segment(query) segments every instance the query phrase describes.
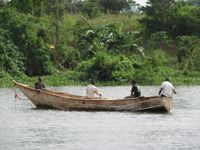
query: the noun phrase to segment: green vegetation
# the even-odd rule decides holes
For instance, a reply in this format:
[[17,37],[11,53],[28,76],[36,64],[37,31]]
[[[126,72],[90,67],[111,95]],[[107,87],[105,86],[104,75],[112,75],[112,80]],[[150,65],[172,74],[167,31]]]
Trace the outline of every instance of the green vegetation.
[[183,1],[167,0],[149,0],[147,6],[138,8],[138,6],[133,0],[118,0],[117,2],[113,0],[87,0],[83,1],[75,0],[60,0],[58,4],[56,1],[38,0],[14,0],[8,1],[0,0],[0,87],[11,87],[13,79],[31,85],[35,82],[37,76],[43,76],[44,81],[47,86],[70,85],[86,85],[89,79],[93,78],[97,80],[99,84],[108,85],[114,85],[129,84],[133,78],[143,85],[159,85],[165,77],[171,77],[174,84],[200,84],[200,30],[199,26],[200,22],[200,11],[199,2],[194,0]]

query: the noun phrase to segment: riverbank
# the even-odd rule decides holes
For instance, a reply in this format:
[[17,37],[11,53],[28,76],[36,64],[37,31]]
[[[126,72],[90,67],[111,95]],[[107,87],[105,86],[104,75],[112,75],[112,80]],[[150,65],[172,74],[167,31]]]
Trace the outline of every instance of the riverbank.
[[[88,85],[89,79],[96,79],[99,85],[130,85],[130,82],[133,78],[137,80],[140,85],[160,85],[165,77],[170,77],[174,85],[196,85],[200,84],[200,58],[199,15],[200,10],[198,5],[186,3],[184,5],[177,3],[166,3],[165,9],[159,9],[163,4],[159,2],[154,8],[154,2],[140,12],[118,11],[120,12],[107,11],[103,11],[99,3],[93,3],[91,7],[85,1],[76,3],[74,2],[69,5],[63,2],[62,5],[71,6],[84,6],[83,8],[94,8],[95,11],[88,9],[88,13],[83,10],[77,11],[66,10],[61,13],[60,19],[55,29],[55,18],[53,9],[46,10],[47,3],[41,3],[41,9],[45,9],[40,13],[33,12],[39,9],[37,5],[33,7],[38,8],[33,10],[32,2],[26,11],[22,11],[24,3],[19,2],[13,3],[5,3],[0,12],[0,74],[0,87],[12,87],[12,80],[14,79],[18,81],[32,86],[36,80],[37,75],[41,75],[46,86]],[[54,3],[48,3],[48,6],[54,7]],[[26,7],[30,4],[26,2]],[[191,20],[186,23],[185,20]]]
[[[76,79],[75,75],[71,72],[65,72],[63,73],[56,74],[54,75],[46,76],[42,76],[42,79],[46,86],[85,86],[89,83],[89,79],[84,81],[82,80]],[[0,76],[0,88],[8,88],[13,87],[13,85],[12,81],[15,80],[18,82],[23,83],[28,85],[33,86],[37,79],[37,77],[29,77],[25,75],[21,75],[13,77],[7,74],[3,75]],[[185,76],[181,75],[178,77],[171,77],[171,81],[175,86],[182,85],[200,85],[200,76],[190,77],[192,76]],[[124,81],[115,81],[103,82],[97,81],[97,86],[109,86],[126,85],[130,85],[130,82]],[[156,79],[152,77],[148,77],[148,79],[151,78],[153,79],[148,82],[145,83],[141,80],[137,80],[140,85],[159,85],[163,82],[162,81],[161,79]]]

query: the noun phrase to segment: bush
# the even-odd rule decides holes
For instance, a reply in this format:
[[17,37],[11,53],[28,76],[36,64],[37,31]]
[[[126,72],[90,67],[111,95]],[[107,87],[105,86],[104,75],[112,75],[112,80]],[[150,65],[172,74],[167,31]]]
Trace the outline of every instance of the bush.
[[152,33],[150,37],[150,40],[149,41],[151,45],[149,46],[156,49],[160,48],[163,49],[171,48],[170,47],[172,44],[172,39],[168,36],[167,32],[163,31],[159,31],[161,32]]
[[13,78],[12,77],[12,76],[4,71],[1,71],[0,69],[0,87],[11,87]]
[[[53,53],[48,46],[47,42],[51,42],[50,36],[47,36],[47,32],[50,35],[46,28],[50,28],[49,27],[44,25],[43,20],[41,20],[35,17],[30,15],[26,15],[22,13],[17,12],[13,9],[5,9],[0,11],[0,25],[4,30],[8,30],[11,35],[12,39],[11,43],[16,46],[15,47],[16,51],[19,51],[16,53],[23,53],[24,59],[25,73],[30,76],[41,75],[52,74],[50,73],[54,72],[55,67],[53,63]],[[13,56],[15,55],[13,52]],[[15,66],[15,64],[12,65]],[[21,59],[16,59],[19,60]]]
[[197,45],[199,41],[199,37],[195,36],[179,36],[177,39],[178,46],[179,50],[177,55],[177,59],[179,64],[179,68],[182,70],[184,69],[187,63],[189,63],[188,69],[191,71],[192,70],[199,70],[199,61],[200,55],[199,48],[200,50],[200,45]]
[[78,67],[76,71],[80,72],[80,74],[79,78],[83,80],[87,80],[91,78],[94,79],[101,81],[113,81],[111,80],[120,81],[129,81],[132,77],[134,73],[132,62],[127,58],[123,56],[117,56],[109,54],[103,51],[99,52],[96,52],[94,57],[86,61],[83,61]]
[[102,11],[99,5],[95,2],[85,1],[85,4],[82,11],[83,11],[84,15],[85,14],[90,18],[94,18],[102,15]]
[[200,9],[199,7],[184,5],[180,5],[178,9],[178,13],[173,13],[175,14],[173,22],[173,27],[172,32],[171,34],[176,36],[185,35],[199,35],[200,31],[199,27],[200,21],[199,19]]
[[73,47],[68,46],[64,44],[62,45],[61,46],[61,47],[58,53],[59,53],[59,58],[57,58],[59,62],[59,64],[65,68],[72,69],[74,69],[80,61],[80,53],[77,49],[73,49],[75,48]]
[[28,51],[27,55],[26,56],[26,74],[30,76],[45,75],[53,73],[55,71],[55,67],[53,63],[53,57],[52,55],[53,53],[49,48],[43,41],[44,40],[39,39],[35,38],[37,39],[31,38],[33,39],[27,39],[27,44],[26,51]]
[[173,77],[177,72],[176,70],[170,67],[167,66],[169,66],[168,63],[167,55],[161,50],[155,50],[151,57],[147,57],[143,62],[140,69],[139,68],[135,74],[135,77],[138,81],[139,83],[144,84],[148,84],[150,85],[155,84],[159,84],[163,81],[165,77]]
[[12,75],[14,75],[18,74],[23,71],[24,71],[25,68],[24,63],[24,59],[23,55],[13,43],[12,38],[11,40],[9,32],[0,28],[0,63],[0,71],[5,71]]

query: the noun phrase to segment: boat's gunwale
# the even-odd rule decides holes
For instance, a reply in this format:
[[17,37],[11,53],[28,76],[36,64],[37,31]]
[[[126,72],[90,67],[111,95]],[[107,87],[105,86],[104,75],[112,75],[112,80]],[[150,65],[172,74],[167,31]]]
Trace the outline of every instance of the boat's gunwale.
[[[70,100],[79,100],[92,101],[96,100],[97,101],[110,101],[108,102],[115,101],[123,101],[138,100],[138,102],[151,101],[155,99],[155,98],[160,98],[158,99],[162,98],[160,96],[156,96],[142,97],[125,98],[113,99],[100,99],[94,98],[96,99],[88,98],[84,97],[86,96],[74,95],[76,96],[80,96],[80,98],[70,97],[69,97],[68,93],[60,92],[60,94],[59,96],[59,91],[57,95],[55,91],[50,91],[50,89],[48,93],[48,91],[35,89],[25,84],[18,83],[17,81],[13,80],[14,86],[20,86],[24,88],[26,88],[35,92],[40,92],[45,94],[54,96],[58,97],[67,98],[65,99],[70,98]],[[61,94],[65,94],[65,96],[61,95]],[[74,96],[71,94],[70,94],[70,95]],[[152,99],[153,97],[154,99]]]
[[[47,92],[49,91],[35,89],[25,84],[23,84],[19,83],[14,80],[13,79],[14,86],[19,86],[30,90],[36,92],[41,92],[41,93],[53,96],[65,98],[66,99],[75,100],[79,101],[77,100],[88,101],[95,101],[93,100],[100,101],[110,101],[108,102],[115,101],[123,101],[121,100],[125,101],[129,101],[134,99],[138,99],[139,98],[125,99],[93,99],[84,97],[84,96],[77,95],[75,96],[79,96],[84,98],[76,98],[67,96],[67,93],[63,93],[61,94],[66,94],[65,96],[54,93]],[[50,91],[53,92],[55,91]],[[70,95],[72,95],[71,93]]]

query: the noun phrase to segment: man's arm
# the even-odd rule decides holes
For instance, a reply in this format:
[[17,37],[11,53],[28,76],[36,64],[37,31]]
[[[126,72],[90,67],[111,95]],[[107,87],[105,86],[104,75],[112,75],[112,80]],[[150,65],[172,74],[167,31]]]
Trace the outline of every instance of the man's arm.
[[172,89],[172,90],[174,94],[177,94],[177,91],[176,93],[175,88]]
[[177,93],[175,90],[174,86],[172,84],[172,90],[174,94],[178,94]]
[[95,93],[101,97],[102,95],[98,93],[98,91],[96,87],[95,89]]
[[131,93],[132,96],[134,93],[134,86],[132,86]]
[[174,90],[173,89],[174,94],[176,94],[178,93]]
[[160,87],[159,94],[160,95],[163,89],[161,88]]
[[38,89],[37,83],[35,83],[35,89]]

